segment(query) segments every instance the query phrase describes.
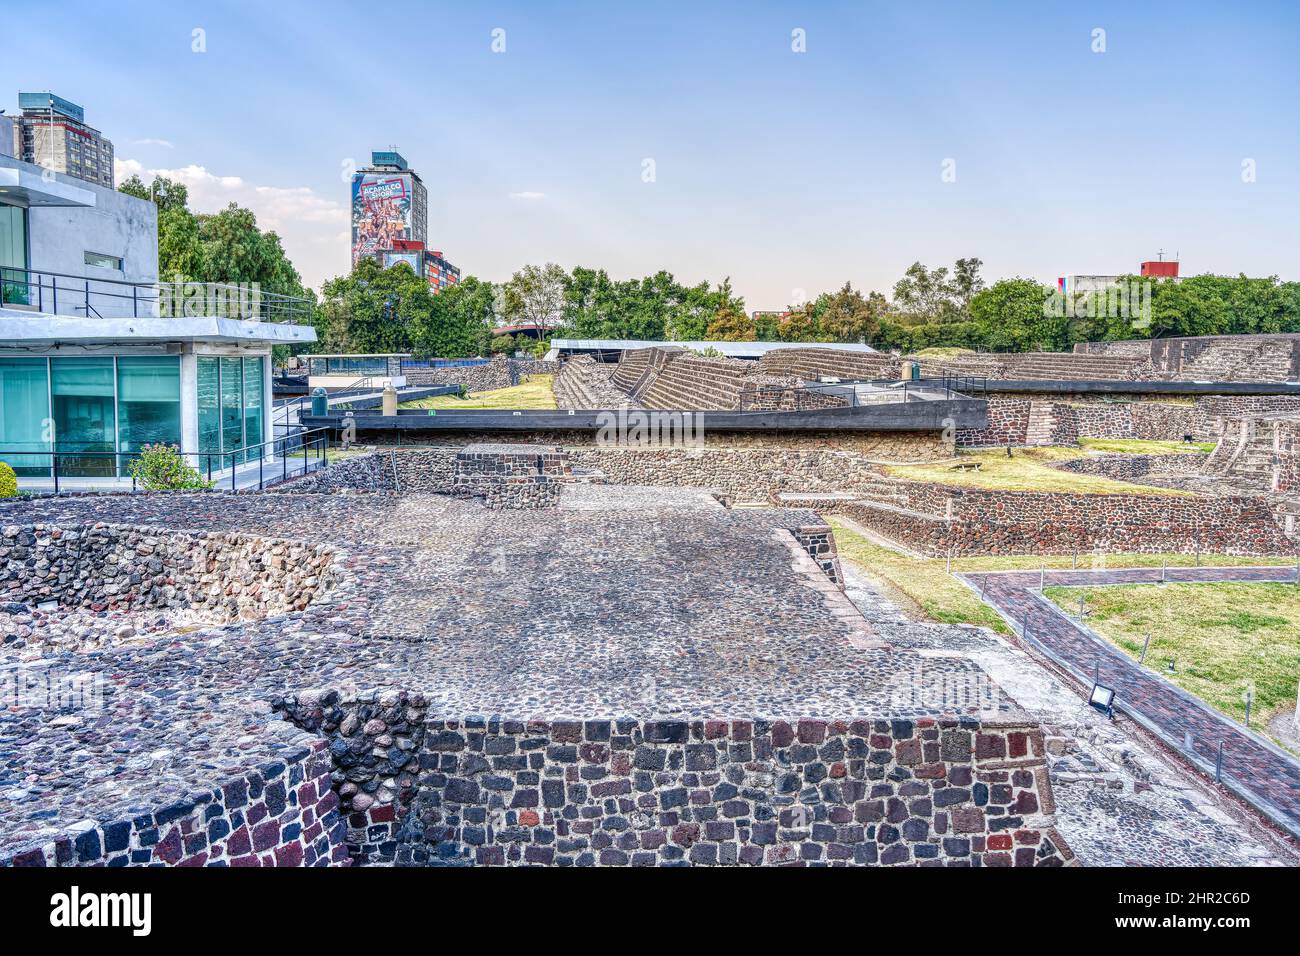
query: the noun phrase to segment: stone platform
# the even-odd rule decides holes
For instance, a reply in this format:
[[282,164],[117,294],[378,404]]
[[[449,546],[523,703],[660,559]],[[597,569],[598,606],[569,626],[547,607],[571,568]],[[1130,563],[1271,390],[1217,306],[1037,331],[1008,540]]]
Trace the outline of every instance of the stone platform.
[[[1053,829],[1040,732],[969,660],[888,647],[842,593],[813,512],[787,509],[728,511],[705,493],[666,493],[663,507],[638,507],[654,490],[565,485],[548,510],[492,510],[473,500],[431,495],[353,494],[173,495],[41,500],[0,505],[0,522],[39,543],[105,522],[119,528],[151,528],[161,541],[202,533],[311,544],[312,555],[329,555],[328,586],[303,607],[127,644],[21,662],[0,658],[7,707],[0,712],[0,864],[550,863],[555,864],[805,863],[1060,864],[1071,856]],[[267,590],[270,568],[242,565],[219,582],[226,606],[244,608],[238,596]],[[61,709],[44,705],[31,692],[73,676],[86,701]],[[21,581],[39,562],[7,551],[8,580]],[[66,556],[76,580],[99,571],[75,552]]]

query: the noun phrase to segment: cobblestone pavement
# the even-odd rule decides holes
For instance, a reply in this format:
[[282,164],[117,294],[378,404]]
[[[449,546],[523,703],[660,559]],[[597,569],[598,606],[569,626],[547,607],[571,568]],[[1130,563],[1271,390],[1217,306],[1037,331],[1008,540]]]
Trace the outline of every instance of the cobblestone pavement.
[[1124,731],[1126,720],[1111,721],[1086,705],[1079,695],[1023,651],[984,627],[911,622],[869,577],[869,569],[845,563],[847,593],[880,635],[896,647],[913,649],[922,654],[956,654],[973,661],[1042,726],[1048,735],[1049,767],[1057,810],[1058,828],[1085,866],[1247,866],[1295,864],[1296,859],[1283,855],[1223,809],[1223,799]]
[[[1116,689],[1118,708],[1146,719],[1169,743],[1181,749],[1187,732],[1193,735],[1193,750],[1204,766],[1214,765],[1220,740],[1224,746],[1224,775],[1254,796],[1249,798],[1295,834],[1300,834],[1300,762],[1260,736],[1250,732],[1161,677],[1141,667],[1121,651],[1079,623],[1038,593],[1039,572],[1001,572],[985,574],[968,574],[963,577],[1018,628],[1028,627],[1030,639],[1087,681],[1096,672],[1100,682]],[[1170,582],[1265,581],[1295,581],[1295,569],[1275,567],[1249,568],[1177,568],[1047,572],[1047,586],[1093,586],[1160,582],[1163,576]]]
[[[626,510],[641,491],[602,492],[590,487],[572,501],[579,507],[527,512],[491,511],[474,502],[443,497],[375,494],[113,496],[22,501],[0,505],[0,524],[131,524],[173,531],[222,530],[312,541],[335,550],[334,585],[301,612],[197,630],[84,653],[64,651],[31,663],[0,656],[0,679],[24,686],[71,672],[91,680],[103,705],[60,716],[34,706],[0,706],[0,852],[41,841],[82,821],[130,815],[135,808],[176,802],[302,746],[305,735],[274,717],[274,705],[307,689],[338,688],[344,695],[401,688],[423,695],[431,715],[495,714],[514,719],[732,717],[851,719],[959,715],[979,706],[981,718],[1028,719],[969,659],[925,657],[908,649],[889,649],[787,531],[819,520],[802,510],[727,511],[693,495],[660,510]],[[926,677],[920,691],[910,683],[913,673]]]

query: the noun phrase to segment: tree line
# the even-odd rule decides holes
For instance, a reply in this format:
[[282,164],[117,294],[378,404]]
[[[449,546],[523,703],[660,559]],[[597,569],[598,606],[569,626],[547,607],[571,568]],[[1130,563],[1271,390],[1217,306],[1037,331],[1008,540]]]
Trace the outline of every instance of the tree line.
[[[350,273],[326,282],[314,313],[319,352],[410,352],[421,357],[466,357],[522,348],[541,353],[551,337],[685,341],[855,342],[906,353],[940,347],[995,351],[1066,351],[1079,342],[1170,336],[1300,332],[1300,283],[1277,279],[1204,275],[1178,280],[1121,276],[1120,288],[1137,294],[1117,301],[1114,292],[1067,295],[1029,278],[1006,278],[986,285],[981,275],[982,260],[972,257],[932,269],[916,261],[886,294],[845,285],[774,312],[749,313],[729,281],[684,285],[666,270],[639,279],[613,280],[605,270],[580,266],[568,271],[555,264],[526,265],[501,284],[470,277],[437,293],[404,262],[387,269],[366,258]],[[215,214],[192,213],[185,185],[160,177],[147,186],[135,175],[120,185],[121,191],[158,204],[160,276],[204,282],[259,282],[263,291],[316,299],[285,254],[278,235],[258,228],[253,212],[233,204]],[[542,339],[492,333],[500,325],[535,325]]]

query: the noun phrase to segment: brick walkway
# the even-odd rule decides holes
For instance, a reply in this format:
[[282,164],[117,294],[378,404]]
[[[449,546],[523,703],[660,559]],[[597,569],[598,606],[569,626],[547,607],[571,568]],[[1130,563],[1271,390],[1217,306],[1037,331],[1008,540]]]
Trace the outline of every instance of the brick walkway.
[[[1078,624],[1054,604],[1038,595],[1040,572],[1003,572],[959,575],[1020,630],[1027,624],[1030,639],[1088,682],[1099,666],[1100,682],[1116,689],[1116,708],[1147,722],[1182,753],[1185,732],[1192,733],[1194,753],[1212,768],[1220,740],[1224,745],[1224,775],[1227,783],[1300,838],[1300,761],[1269,745],[1186,692],[1138,664],[1107,641]],[[1295,581],[1296,569],[1287,567],[1259,567],[1251,568],[1170,568],[1165,574],[1168,582],[1266,581]],[[1046,586],[1090,586],[1160,582],[1162,571],[1158,568],[1093,571],[1048,571]]]

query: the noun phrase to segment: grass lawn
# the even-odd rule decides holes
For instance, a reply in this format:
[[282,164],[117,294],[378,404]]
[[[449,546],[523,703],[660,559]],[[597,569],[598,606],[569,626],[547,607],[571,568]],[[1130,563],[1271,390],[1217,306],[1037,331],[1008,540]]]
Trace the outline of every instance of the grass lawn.
[[[970,589],[947,573],[945,559],[915,559],[877,544],[855,531],[832,514],[827,519],[835,530],[835,538],[841,558],[854,562],[871,574],[884,580],[916,605],[929,620],[945,623],[968,623],[987,626],[1001,633],[1011,633],[1004,621]],[[1072,555],[1041,558],[1034,556],[1003,556],[960,558],[952,560],[952,570],[956,572],[1047,569],[1070,569],[1073,563]],[[1197,561],[1194,555],[1098,555],[1095,566],[1113,568],[1175,566],[1191,566]],[[1232,556],[1202,555],[1199,563],[1206,566],[1267,565],[1291,566],[1295,562],[1289,558],[1259,558]],[[1094,556],[1085,553],[1079,556],[1078,567],[1094,567]]]
[[879,545],[845,526],[831,515],[828,519],[835,531],[835,538],[840,557],[858,564],[873,575],[883,579],[913,602],[929,620],[944,623],[970,623],[986,626],[1003,633],[1010,633],[1009,628],[991,607],[983,603],[970,588],[946,573],[944,560],[938,559],[915,559]]
[[1190,492],[1125,482],[1092,475],[1070,473],[1050,467],[1050,463],[1086,457],[1086,452],[1081,448],[1035,447],[1014,449],[1010,458],[1003,448],[960,453],[958,460],[963,464],[979,464],[979,470],[961,470],[953,460],[920,464],[887,466],[884,471],[892,477],[966,487],[1029,492],[1066,492],[1092,494],[1137,494],[1171,496],[1188,496]]
[[1215,442],[1192,442],[1125,439],[1079,438],[1079,445],[1088,451],[1107,453],[1155,455],[1190,453],[1211,453],[1215,447]]
[[[1085,593],[1089,626],[1136,660],[1140,654],[1146,633],[1152,635],[1145,664],[1236,721],[1244,720],[1246,687],[1254,686],[1251,726],[1261,730],[1276,712],[1295,706],[1300,669],[1300,586],[1286,583],[1224,582],[1111,586],[1087,589],[1048,587],[1045,594],[1064,609],[1077,612],[1080,589]],[[1175,662],[1175,674],[1164,671],[1171,659]]]
[[368,446],[354,446],[346,450],[338,447],[331,447],[327,449],[327,461],[329,464],[372,453]]
[[964,355],[969,355],[976,354],[973,350],[960,347],[929,347],[909,355],[922,358],[949,358]]
[[473,393],[466,398],[451,396],[435,396],[402,403],[398,407],[406,409],[452,409],[545,410],[557,408],[551,385],[552,374],[535,374],[524,377],[519,386]]

